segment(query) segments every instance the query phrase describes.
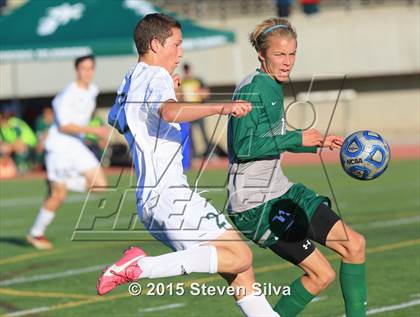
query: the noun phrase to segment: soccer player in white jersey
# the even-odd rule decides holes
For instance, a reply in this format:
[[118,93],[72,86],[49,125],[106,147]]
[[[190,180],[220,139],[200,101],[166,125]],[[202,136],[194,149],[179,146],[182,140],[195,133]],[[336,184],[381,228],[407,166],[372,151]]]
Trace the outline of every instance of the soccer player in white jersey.
[[100,190],[107,185],[106,177],[98,161],[94,155],[83,143],[84,133],[92,133],[101,138],[107,137],[109,129],[105,127],[89,127],[88,124],[96,105],[96,98],[98,94],[98,87],[92,83],[95,69],[95,61],[92,55],[78,57],[75,61],[76,80],[67,87],[53,99],[54,123],[49,130],[46,142],[46,159],[47,176],[49,184],[49,192],[27,237],[27,241],[37,249],[50,249],[54,246],[45,236],[45,231],[53,219],[56,212],[66,199],[68,190],[83,192],[92,186],[92,190]]
[[250,104],[242,101],[216,104],[191,104],[177,102],[174,84],[179,84],[178,78],[171,75],[179,63],[182,56],[182,41],[181,24],[167,15],[155,13],[145,16],[137,25],[134,32],[134,39],[139,55],[138,63],[134,65],[126,75],[118,91],[118,95],[109,115],[109,122],[125,136],[130,146],[138,178],[136,197],[139,217],[149,232],[156,238],[176,251],[158,256],[147,256],[143,250],[137,247],[130,247],[118,262],[104,270],[97,284],[98,295],[104,295],[119,285],[144,278],[150,279],[182,275],[195,272],[208,273],[220,273],[232,287],[242,286],[246,291],[235,295],[239,307],[246,316],[277,316],[263,295],[259,296],[253,293],[252,286],[255,280],[252,268],[252,254],[248,246],[243,242],[238,234],[228,223],[225,217],[196,192],[190,189],[182,169],[181,138],[179,122],[190,121],[213,115],[232,115],[238,117],[245,116],[251,109]]

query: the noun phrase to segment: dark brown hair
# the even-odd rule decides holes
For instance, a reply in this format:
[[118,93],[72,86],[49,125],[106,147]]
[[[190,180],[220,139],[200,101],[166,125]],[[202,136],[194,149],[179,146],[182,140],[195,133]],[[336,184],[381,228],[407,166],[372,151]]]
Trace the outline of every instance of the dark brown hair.
[[74,62],[75,69],[77,69],[80,63],[84,61],[85,60],[89,59],[93,61],[95,64],[95,59],[94,55],[90,54],[91,55],[87,55],[81,56],[76,58]]
[[176,28],[181,29],[181,24],[175,19],[167,15],[160,13],[147,14],[142,20],[140,20],[135,29],[133,35],[138,54],[141,56],[146,54],[150,47],[150,43],[153,39],[157,39],[164,46],[166,39],[172,35],[172,28]]

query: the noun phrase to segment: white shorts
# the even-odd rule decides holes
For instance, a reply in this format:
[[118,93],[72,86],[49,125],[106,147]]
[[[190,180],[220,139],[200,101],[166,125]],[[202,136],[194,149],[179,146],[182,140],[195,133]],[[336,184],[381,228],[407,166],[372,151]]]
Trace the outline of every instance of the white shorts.
[[183,250],[211,241],[215,240],[228,229],[232,228],[223,214],[219,212],[201,196],[184,185],[183,187],[167,188],[160,193],[155,193],[154,198],[148,201],[145,206],[143,204],[142,220],[146,228],[150,233],[154,237],[176,251]]
[[46,152],[45,161],[46,161],[47,177],[49,181],[64,184],[71,190],[76,191],[86,191],[86,182],[84,173],[90,170],[98,168],[100,166],[99,162],[94,155],[81,141],[80,143],[71,145],[71,147],[62,147],[58,146],[51,150]]

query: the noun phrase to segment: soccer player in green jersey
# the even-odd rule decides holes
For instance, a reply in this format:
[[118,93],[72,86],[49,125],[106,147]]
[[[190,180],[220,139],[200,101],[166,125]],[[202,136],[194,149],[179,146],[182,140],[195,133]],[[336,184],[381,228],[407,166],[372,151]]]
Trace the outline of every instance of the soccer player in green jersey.
[[229,155],[229,198],[228,209],[232,220],[239,230],[248,238],[264,248],[268,248],[281,257],[301,268],[305,273],[291,284],[291,296],[282,296],[275,306],[275,310],[283,317],[296,316],[310,301],[327,287],[335,279],[335,272],[323,254],[314,246],[313,240],[337,252],[341,257],[340,280],[347,316],[352,317],[366,317],[365,248],[365,238],[347,226],[339,216],[330,209],[330,201],[327,197],[319,195],[302,184],[291,183],[283,173],[280,164],[282,152],[317,152],[319,147],[340,148],[343,141],[342,137],[329,135],[324,138],[318,130],[294,131],[286,130],[284,111],[283,83],[287,81],[295,61],[297,46],[297,35],[291,24],[286,19],[272,18],[264,21],[257,26],[250,36],[251,43],[257,52],[261,67],[247,77],[236,87],[234,99],[251,101],[253,108],[249,114],[241,118],[230,118],[228,133]]

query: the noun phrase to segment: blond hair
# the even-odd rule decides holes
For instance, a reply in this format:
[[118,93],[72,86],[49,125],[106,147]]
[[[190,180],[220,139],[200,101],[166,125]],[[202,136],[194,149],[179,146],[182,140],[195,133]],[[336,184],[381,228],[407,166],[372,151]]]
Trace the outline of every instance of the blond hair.
[[258,24],[255,28],[253,32],[249,35],[249,39],[253,47],[259,52],[265,53],[269,45],[268,40],[271,36],[282,36],[288,38],[297,40],[297,34],[294,28],[288,20],[281,18],[274,17],[265,20]]

